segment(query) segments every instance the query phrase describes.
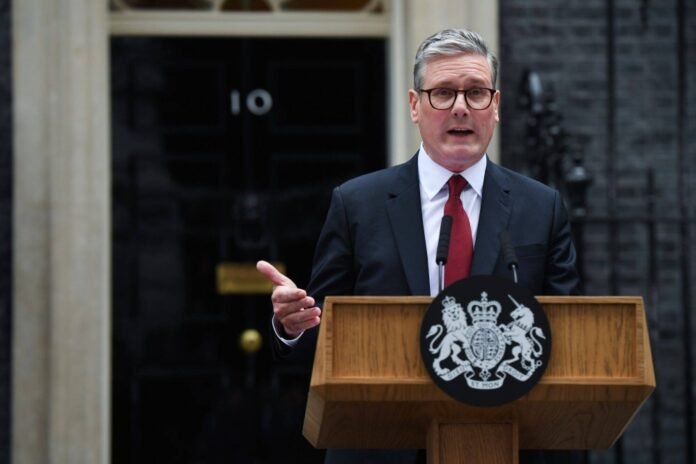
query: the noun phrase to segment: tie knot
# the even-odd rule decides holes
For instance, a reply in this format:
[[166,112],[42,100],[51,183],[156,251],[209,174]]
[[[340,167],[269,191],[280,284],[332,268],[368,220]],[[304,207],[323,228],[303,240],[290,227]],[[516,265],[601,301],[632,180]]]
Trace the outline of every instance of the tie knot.
[[459,175],[454,175],[448,180],[448,184],[449,192],[450,196],[459,196],[464,189],[467,185],[467,181],[463,177]]

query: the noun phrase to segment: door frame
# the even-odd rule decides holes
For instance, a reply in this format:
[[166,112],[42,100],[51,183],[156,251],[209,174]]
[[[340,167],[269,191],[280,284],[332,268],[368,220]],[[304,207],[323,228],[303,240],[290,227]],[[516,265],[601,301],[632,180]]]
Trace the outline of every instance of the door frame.
[[[109,463],[111,423],[111,160],[109,58],[109,38],[124,33],[122,18],[109,13],[106,3],[90,0],[39,0],[12,2],[13,111],[13,207],[12,452],[13,463],[38,462]],[[412,53],[425,35],[445,27],[474,26],[488,41],[494,52],[498,50],[498,2],[447,0],[391,0],[387,2],[388,22],[368,34],[359,27],[344,27],[342,35],[379,36],[388,39],[389,113],[389,164],[395,164],[410,158],[420,140],[410,121],[406,96],[410,86]],[[225,33],[210,27],[210,21],[188,18],[179,24],[194,32],[167,30],[146,21],[127,33],[139,35],[171,34],[248,35],[243,27],[229,27]],[[253,27],[266,37],[288,36],[291,32],[277,28],[281,19],[264,19]],[[320,37],[332,36],[317,20],[312,22],[320,26],[303,25],[302,35]],[[497,135],[488,153],[497,160]]]

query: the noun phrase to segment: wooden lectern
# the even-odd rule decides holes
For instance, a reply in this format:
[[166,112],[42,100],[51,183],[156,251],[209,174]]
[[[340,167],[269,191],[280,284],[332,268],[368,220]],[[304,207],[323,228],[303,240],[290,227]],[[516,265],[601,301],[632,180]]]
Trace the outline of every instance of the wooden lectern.
[[609,448],[620,436],[656,385],[644,308],[641,297],[559,297],[537,296],[549,319],[553,341],[551,357],[544,376],[528,394],[513,402],[498,407],[477,407],[458,402],[441,391],[431,380],[422,361],[419,344],[421,319],[433,299],[429,297],[326,297],[316,351],[303,432],[306,438],[317,448],[428,448],[428,463],[518,463],[518,449],[590,449]]

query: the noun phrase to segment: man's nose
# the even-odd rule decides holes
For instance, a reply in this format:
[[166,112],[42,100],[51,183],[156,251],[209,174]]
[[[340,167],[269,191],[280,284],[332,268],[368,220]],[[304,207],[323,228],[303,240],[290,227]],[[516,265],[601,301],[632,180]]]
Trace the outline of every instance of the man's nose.
[[452,109],[457,115],[468,114],[470,110],[467,104],[464,92],[457,92],[455,97],[455,101]]

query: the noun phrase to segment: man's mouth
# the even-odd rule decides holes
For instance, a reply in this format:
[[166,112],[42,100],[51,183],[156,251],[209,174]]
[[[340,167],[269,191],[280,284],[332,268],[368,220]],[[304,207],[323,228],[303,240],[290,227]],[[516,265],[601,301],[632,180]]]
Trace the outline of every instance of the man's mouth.
[[455,128],[447,131],[448,134],[458,136],[466,136],[471,135],[475,132],[474,131],[470,129],[460,128]]

